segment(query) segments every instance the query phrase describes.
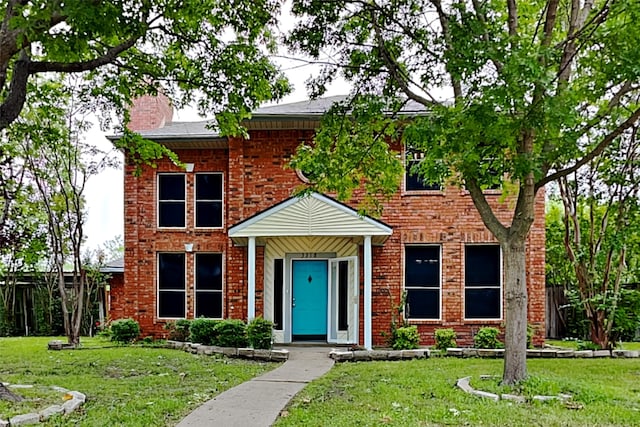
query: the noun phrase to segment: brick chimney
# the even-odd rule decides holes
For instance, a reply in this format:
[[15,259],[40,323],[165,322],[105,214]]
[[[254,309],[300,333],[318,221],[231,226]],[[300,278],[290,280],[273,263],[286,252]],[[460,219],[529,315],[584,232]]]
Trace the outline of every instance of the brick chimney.
[[161,128],[172,121],[173,111],[170,100],[163,94],[159,93],[155,96],[149,95],[145,95],[134,100],[130,112],[131,121],[127,127],[132,131],[138,132],[148,130]]

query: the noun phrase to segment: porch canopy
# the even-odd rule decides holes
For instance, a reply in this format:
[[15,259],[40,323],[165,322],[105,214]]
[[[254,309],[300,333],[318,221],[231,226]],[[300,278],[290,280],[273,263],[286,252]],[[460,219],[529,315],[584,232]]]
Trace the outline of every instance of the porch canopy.
[[372,279],[372,245],[382,245],[392,233],[392,228],[380,221],[359,214],[356,210],[329,197],[316,193],[312,193],[301,197],[293,197],[269,208],[229,228],[228,235],[236,245],[248,247],[248,319],[255,318],[255,286],[256,244],[264,244],[268,237],[321,236],[338,236],[349,237],[364,246],[364,273],[364,347],[371,348],[372,342],[371,301]]

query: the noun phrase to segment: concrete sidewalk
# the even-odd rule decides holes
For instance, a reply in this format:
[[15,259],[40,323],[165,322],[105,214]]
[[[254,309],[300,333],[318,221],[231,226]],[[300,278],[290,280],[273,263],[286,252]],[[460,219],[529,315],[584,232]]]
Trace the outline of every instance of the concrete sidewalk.
[[292,397],[305,387],[307,383],[323,375],[330,370],[334,362],[327,356],[331,348],[325,347],[287,347],[290,353],[289,358],[282,366],[263,375],[241,384],[224,392],[197,408],[179,423],[176,427],[199,427],[212,426],[237,427],[268,427],[275,421],[281,410],[285,407]]

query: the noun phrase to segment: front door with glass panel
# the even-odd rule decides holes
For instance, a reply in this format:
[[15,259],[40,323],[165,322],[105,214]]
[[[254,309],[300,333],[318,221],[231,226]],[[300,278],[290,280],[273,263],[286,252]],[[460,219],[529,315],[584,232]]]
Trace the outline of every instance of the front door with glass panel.
[[326,260],[305,260],[292,260],[292,340],[320,340],[325,341],[327,337],[328,268]]

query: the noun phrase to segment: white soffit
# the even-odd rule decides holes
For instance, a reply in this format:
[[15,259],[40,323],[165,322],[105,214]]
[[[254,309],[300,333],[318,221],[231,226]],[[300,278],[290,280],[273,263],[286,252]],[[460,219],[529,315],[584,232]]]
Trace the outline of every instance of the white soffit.
[[380,244],[393,232],[390,227],[369,217],[360,215],[354,210],[332,199],[316,193],[307,196],[291,198],[244,221],[229,229],[229,236],[240,244],[244,239],[237,238],[258,237],[301,236],[343,236],[347,237],[368,236],[373,236],[376,243]]

